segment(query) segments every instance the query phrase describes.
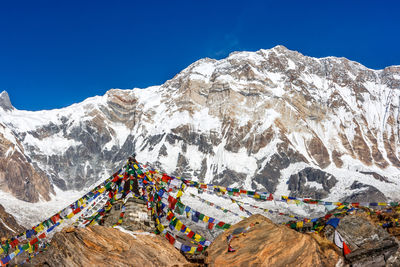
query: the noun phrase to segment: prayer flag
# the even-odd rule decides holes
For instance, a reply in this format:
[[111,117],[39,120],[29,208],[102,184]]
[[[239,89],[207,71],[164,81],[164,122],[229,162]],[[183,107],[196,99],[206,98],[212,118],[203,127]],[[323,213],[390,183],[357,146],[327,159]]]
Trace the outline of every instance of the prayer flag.
[[351,253],[351,251],[348,247],[344,241],[343,243],[343,254],[346,255],[350,253]]
[[174,244],[175,242],[175,238],[167,232],[165,236],[166,236],[166,237],[170,243],[170,244]]
[[342,237],[341,236],[338,231],[335,230],[334,243],[335,241],[336,246],[340,247],[338,248],[343,248],[343,245],[344,241]]

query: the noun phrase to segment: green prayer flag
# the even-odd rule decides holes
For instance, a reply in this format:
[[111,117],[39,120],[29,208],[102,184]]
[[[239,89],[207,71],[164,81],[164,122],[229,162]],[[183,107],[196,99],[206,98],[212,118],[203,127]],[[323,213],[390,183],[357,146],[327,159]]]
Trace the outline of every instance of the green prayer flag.
[[175,209],[175,212],[180,215],[183,215],[185,207],[185,205],[181,202],[177,202]]
[[203,214],[201,214],[197,217],[199,217],[199,220],[203,221],[205,215]]

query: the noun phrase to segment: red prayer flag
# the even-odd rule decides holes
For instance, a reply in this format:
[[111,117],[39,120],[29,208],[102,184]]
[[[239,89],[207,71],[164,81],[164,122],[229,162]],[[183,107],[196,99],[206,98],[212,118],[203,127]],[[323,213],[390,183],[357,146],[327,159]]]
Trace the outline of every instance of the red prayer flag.
[[113,182],[117,182],[119,179],[118,175],[115,175],[112,181]]
[[210,222],[208,225],[208,229],[211,229],[209,230],[213,229],[214,225],[215,224]]
[[195,233],[192,231],[190,231],[187,236],[190,238],[192,238],[193,237]]
[[170,221],[174,216],[172,212],[167,215],[167,220]]
[[73,211],[73,214],[76,214],[80,212],[81,210],[81,208],[79,207]]
[[43,233],[37,237],[41,238],[39,239],[44,239],[46,237],[45,233]]
[[344,241],[343,243],[343,254],[346,255],[350,253],[351,253],[351,251],[348,247]]
[[175,238],[167,232],[166,235],[166,237],[172,245],[175,243]]
[[236,250],[229,245],[228,246],[228,252],[235,252]]
[[32,239],[29,243],[31,244],[29,245],[33,245],[38,242],[38,238],[36,238]]
[[51,219],[52,223],[55,224],[56,224],[56,223],[58,219],[56,216],[60,214],[58,214],[51,217]]
[[11,247],[13,248],[17,246],[19,242],[18,239],[14,239],[14,240],[10,242]]
[[177,199],[176,199],[171,196],[169,196],[168,199],[169,204],[169,208],[173,210],[174,208],[175,210],[175,206],[177,202]]

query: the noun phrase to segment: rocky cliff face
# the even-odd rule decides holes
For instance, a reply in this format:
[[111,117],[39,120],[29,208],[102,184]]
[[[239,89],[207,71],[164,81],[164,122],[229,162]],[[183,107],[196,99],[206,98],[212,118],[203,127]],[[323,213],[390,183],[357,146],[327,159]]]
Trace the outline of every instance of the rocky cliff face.
[[34,168],[36,164],[26,155],[22,144],[16,137],[7,127],[0,123],[0,187],[2,191],[12,193],[19,199],[31,202],[36,202],[40,199],[46,200],[50,200],[50,194],[54,192],[51,184],[45,173],[38,168]]
[[17,223],[14,217],[7,213],[2,205],[0,203],[0,239],[1,241],[24,231],[24,228]]
[[[1,95],[0,120],[20,143],[25,155],[32,160],[32,172],[45,173],[51,183],[62,189],[81,189],[110,174],[134,151],[138,154],[137,158],[174,175],[197,179],[203,182],[264,190],[279,194],[332,199],[359,198],[369,201],[396,197],[400,186],[400,104],[400,66],[389,67],[382,70],[372,70],[344,58],[311,58],[281,46],[254,52],[237,52],[222,60],[203,59],[194,63],[163,85],[142,89],[108,91],[106,95],[94,97],[60,110],[29,112],[14,109],[5,94]],[[17,197],[34,201],[38,200],[19,193],[12,191]],[[51,190],[48,185],[40,195],[48,195]]]

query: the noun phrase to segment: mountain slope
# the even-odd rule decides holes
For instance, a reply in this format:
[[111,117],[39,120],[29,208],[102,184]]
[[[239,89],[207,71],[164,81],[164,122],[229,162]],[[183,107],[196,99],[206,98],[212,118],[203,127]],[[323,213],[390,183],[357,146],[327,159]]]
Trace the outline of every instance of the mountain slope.
[[36,202],[40,199],[46,200],[50,200],[50,194],[55,192],[46,174],[36,168],[34,163],[25,154],[24,148],[20,142],[15,136],[7,127],[0,123],[0,187],[2,191],[12,193],[19,199],[31,202]]
[[146,162],[171,174],[197,179],[203,182],[265,190],[273,193],[332,199],[347,199],[367,201],[398,197],[400,186],[400,116],[400,67],[396,66],[378,70],[372,70],[344,58],[311,58],[281,46],[254,52],[237,52],[222,60],[203,59],[194,63],[161,86],[129,90],[110,90],[103,96],[97,96],[63,109],[33,112],[17,110],[4,97],[0,97],[0,122],[5,125],[22,145],[25,153],[35,163],[35,169],[45,172],[51,183],[62,189],[82,190],[111,173],[129,155],[136,152],[140,161]]

